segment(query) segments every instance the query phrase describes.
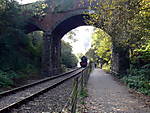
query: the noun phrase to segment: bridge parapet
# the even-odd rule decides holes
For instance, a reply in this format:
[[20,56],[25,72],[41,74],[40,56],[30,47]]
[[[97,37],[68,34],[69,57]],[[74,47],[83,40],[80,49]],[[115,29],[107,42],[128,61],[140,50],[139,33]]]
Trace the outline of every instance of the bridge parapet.
[[[88,1],[88,0],[55,0],[45,0],[43,1],[39,1],[34,3],[26,4],[21,6],[24,11],[25,15],[30,15],[31,17],[29,21],[32,21],[28,23],[33,23],[40,29],[44,31],[51,31],[60,23],[68,17],[68,18],[75,15],[82,14],[83,14],[84,11],[88,11],[88,6],[90,5]],[[83,1],[84,3],[84,4],[82,3]]]

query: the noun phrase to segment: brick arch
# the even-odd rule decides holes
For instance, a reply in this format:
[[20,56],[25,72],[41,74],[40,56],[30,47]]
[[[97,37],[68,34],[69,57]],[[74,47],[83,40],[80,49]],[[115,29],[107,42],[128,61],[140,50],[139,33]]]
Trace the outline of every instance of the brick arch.
[[84,16],[85,16],[87,15],[82,14],[80,15],[73,16],[65,20],[59,24],[58,23],[58,27],[57,25],[54,30],[53,29],[52,34],[58,36],[60,38],[61,38],[67,33],[73,29],[76,28],[80,26],[87,25],[84,20]]
[[68,15],[59,21],[52,27],[51,31],[53,35],[57,35],[60,39],[61,38],[67,33],[73,29],[77,28],[77,27],[85,25],[90,25],[85,22],[85,17],[87,18],[89,17],[87,13],[88,11],[88,9],[81,9],[83,10],[76,11]]
[[65,14],[64,14],[63,18],[62,16],[60,20],[59,20],[51,27],[51,31],[54,31],[56,28],[57,27],[63,22],[69,19],[70,18],[74,17],[78,15],[86,15],[87,12],[88,14],[88,9],[84,8],[85,9],[74,10]]

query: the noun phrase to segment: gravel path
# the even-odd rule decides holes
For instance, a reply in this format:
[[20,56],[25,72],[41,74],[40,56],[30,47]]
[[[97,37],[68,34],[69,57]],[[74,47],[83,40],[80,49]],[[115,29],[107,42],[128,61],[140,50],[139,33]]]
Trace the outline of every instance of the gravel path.
[[105,73],[103,70],[99,69],[95,69],[92,73],[89,79],[88,86],[88,92],[89,96],[90,97],[86,98],[86,106],[85,104],[88,113],[150,113],[150,108],[145,106],[144,102],[143,102],[132,94],[129,93],[128,88],[125,87],[127,86],[123,86],[113,79],[111,75]]
[[44,94],[36,98],[32,101],[28,102],[28,103],[23,105],[19,108],[13,110],[11,113],[60,113],[63,107],[65,106],[66,102],[67,102],[72,90],[72,86],[73,80],[69,80],[53,89],[52,89]]

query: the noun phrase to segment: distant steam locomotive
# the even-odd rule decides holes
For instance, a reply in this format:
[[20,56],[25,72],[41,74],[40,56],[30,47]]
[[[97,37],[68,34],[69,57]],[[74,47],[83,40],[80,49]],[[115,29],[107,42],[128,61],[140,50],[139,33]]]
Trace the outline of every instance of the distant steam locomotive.
[[84,68],[87,66],[87,59],[88,61],[87,57],[83,56],[81,59],[80,66]]

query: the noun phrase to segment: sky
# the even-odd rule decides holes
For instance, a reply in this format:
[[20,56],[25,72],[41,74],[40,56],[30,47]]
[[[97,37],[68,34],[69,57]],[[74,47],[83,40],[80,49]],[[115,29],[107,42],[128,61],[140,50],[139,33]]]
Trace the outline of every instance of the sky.
[[24,4],[30,3],[38,1],[39,0],[17,0],[19,3]]
[[90,26],[83,26],[79,27],[73,30],[76,34],[74,38],[74,39],[78,40],[76,42],[72,42],[72,41],[68,39],[68,35],[66,34],[62,39],[65,41],[70,43],[72,47],[73,51],[73,53],[77,55],[78,54],[80,53],[85,54],[88,50],[89,48],[90,50],[91,45],[92,37],[91,39],[92,35],[93,31],[94,31],[94,27]]

